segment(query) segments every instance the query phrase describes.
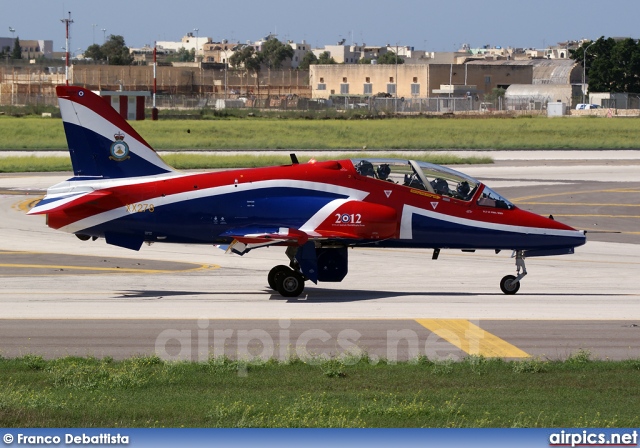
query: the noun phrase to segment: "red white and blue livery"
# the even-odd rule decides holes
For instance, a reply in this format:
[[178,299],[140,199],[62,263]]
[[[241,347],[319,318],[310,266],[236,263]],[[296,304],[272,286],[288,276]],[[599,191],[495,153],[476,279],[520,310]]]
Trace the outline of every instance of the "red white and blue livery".
[[292,164],[285,166],[234,170],[212,173],[181,173],[168,166],[139,134],[106,101],[84,88],[59,85],[57,92],[74,172],[73,177],[48,189],[46,196],[29,213],[46,214],[49,227],[77,235],[82,240],[104,238],[108,244],[139,251],[144,242],[185,243],[215,245],[241,255],[259,247],[284,245],[289,264],[276,266],[268,274],[268,284],[284,296],[293,297],[302,294],[306,279],[315,282],[341,282],[348,272],[348,248],[356,247],[432,248],[434,260],[442,249],[514,251],[518,276],[506,275],[499,284],[505,294],[515,294],[526,271],[523,259],[534,256],[569,254],[586,241],[584,233],[554,220],[522,210],[476,179],[442,166],[410,160],[366,159],[300,163],[292,154]]

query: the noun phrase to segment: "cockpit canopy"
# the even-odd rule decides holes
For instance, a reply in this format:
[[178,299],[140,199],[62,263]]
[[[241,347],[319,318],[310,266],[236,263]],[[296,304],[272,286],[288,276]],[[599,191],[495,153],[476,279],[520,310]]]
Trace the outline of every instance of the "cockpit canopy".
[[386,159],[352,159],[351,161],[359,174],[381,180],[391,182],[412,188],[424,190],[438,195],[450,197],[464,201],[470,201],[474,196],[479,188],[483,188],[477,203],[481,206],[510,209],[514,207],[510,202],[475,179],[465,174],[440,165],[410,160]]

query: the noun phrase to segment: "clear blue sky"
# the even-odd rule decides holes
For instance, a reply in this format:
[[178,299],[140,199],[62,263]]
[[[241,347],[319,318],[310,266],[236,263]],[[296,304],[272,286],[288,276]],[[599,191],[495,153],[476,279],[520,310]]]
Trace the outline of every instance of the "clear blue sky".
[[71,11],[73,20],[70,50],[85,49],[94,42],[101,45],[104,34],[123,35],[128,46],[137,47],[159,40],[176,41],[196,27],[200,37],[211,37],[217,41],[224,38],[235,41],[256,40],[275,32],[280,40],[306,41],[314,47],[337,43],[343,37],[347,41],[372,45],[399,44],[432,51],[452,51],[465,42],[476,48],[484,45],[541,48],[571,39],[607,37],[640,37],[640,0],[611,0],[607,2],[592,0],[451,0],[437,1],[415,0],[331,0],[311,1],[270,0],[234,2],[216,2],[209,0],[167,1],[153,0],[29,0],[0,0],[0,37],[12,37],[8,27],[15,28],[15,36],[25,39],[45,39],[54,41],[54,51],[60,51],[64,44],[64,25],[59,21]]

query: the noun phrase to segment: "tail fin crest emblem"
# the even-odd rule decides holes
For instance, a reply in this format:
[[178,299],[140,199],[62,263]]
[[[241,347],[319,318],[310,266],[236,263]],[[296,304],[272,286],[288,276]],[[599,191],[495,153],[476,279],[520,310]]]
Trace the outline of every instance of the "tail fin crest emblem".
[[111,145],[110,149],[111,156],[108,158],[119,162],[126,160],[130,158],[129,153],[129,148],[128,144],[124,141],[125,135],[119,132],[113,136],[115,140]]

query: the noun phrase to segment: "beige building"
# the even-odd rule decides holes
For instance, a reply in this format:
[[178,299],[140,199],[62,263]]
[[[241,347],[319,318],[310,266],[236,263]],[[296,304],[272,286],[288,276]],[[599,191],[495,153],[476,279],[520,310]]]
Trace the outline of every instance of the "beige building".
[[311,65],[309,79],[313,98],[328,98],[332,95],[342,95],[355,96],[359,95],[370,96],[381,94],[406,98],[421,98],[439,96],[440,85],[455,85],[476,86],[477,95],[489,94],[496,87],[506,88],[512,84],[531,84],[533,79],[533,70],[531,66],[512,65],[450,64],[406,64],[394,65],[359,64],[355,65]]
[[[26,40],[20,39],[21,54],[23,59],[32,59],[43,58],[50,59],[54,57],[53,44],[53,40]],[[13,50],[15,43],[15,38],[6,38],[0,37],[0,50],[9,53]]]
[[[525,60],[476,61],[468,61],[469,67],[476,65],[489,66],[531,66],[533,77],[532,84],[576,84],[582,82],[582,66],[571,59],[529,59]],[[520,84],[514,82],[513,84]]]
[[208,42],[203,45],[203,62],[208,63],[216,63],[227,64],[229,59],[238,48],[242,47],[242,44],[230,42],[226,39],[221,42]]

